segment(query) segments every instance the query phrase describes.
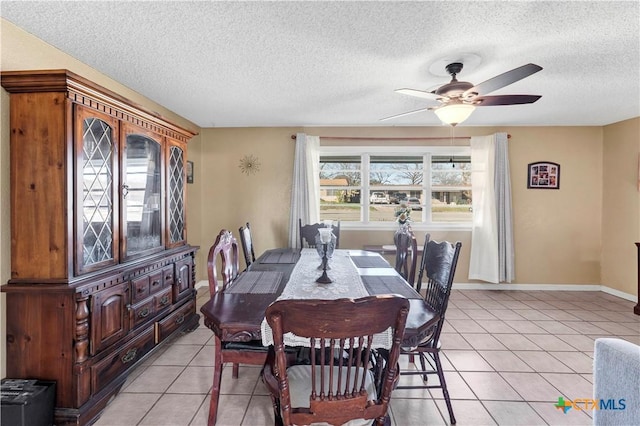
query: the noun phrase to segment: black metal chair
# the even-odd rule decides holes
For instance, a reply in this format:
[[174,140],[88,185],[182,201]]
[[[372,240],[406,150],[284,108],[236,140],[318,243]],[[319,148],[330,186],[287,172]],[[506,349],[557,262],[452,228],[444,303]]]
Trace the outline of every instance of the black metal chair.
[[[445,313],[447,308],[453,282],[456,267],[461,247],[461,242],[452,243],[431,241],[428,233],[426,237],[416,289],[420,291],[423,284],[425,293],[424,302],[438,314],[439,320],[432,328],[429,335],[415,347],[409,348],[402,348],[402,354],[408,355],[412,363],[415,356],[420,358],[420,368],[416,371],[402,371],[400,376],[411,375],[422,375],[423,385],[402,385],[402,379],[396,389],[401,389],[441,388],[450,417],[451,425],[456,423],[439,355],[441,346],[440,339],[442,328],[445,322]],[[440,384],[431,384],[427,383],[429,375],[437,374]]]
[[[323,223],[319,223],[306,225],[302,226],[302,221],[303,220],[299,219],[299,224],[300,244],[301,248],[316,248],[316,237],[318,234],[318,229],[326,227]],[[337,225],[332,223],[332,231],[336,238],[335,249],[339,249],[340,231],[340,223],[338,220]]]
[[396,232],[394,235],[394,242],[396,249],[395,270],[412,286],[414,286],[418,255],[417,242],[414,233],[410,230],[402,232]]
[[245,227],[240,226],[239,231],[240,239],[244,257],[246,266],[247,268],[254,262],[256,258],[253,245],[253,241],[249,222],[246,223]]

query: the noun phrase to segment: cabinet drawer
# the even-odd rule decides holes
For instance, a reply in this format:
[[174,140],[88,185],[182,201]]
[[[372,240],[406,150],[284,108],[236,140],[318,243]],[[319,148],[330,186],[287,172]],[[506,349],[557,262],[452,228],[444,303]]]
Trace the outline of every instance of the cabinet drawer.
[[166,288],[160,293],[154,296],[154,301],[155,309],[156,313],[158,313],[172,305],[172,288]]
[[132,297],[134,303],[142,300],[146,298],[149,294],[150,290],[149,285],[150,281],[149,280],[149,276],[143,276],[134,279],[131,281],[132,287]]
[[174,283],[174,265],[170,265],[162,269],[163,279],[163,288],[170,287],[172,287]]
[[149,275],[150,284],[149,289],[150,289],[148,293],[153,294],[159,291],[163,288],[163,274],[162,270],[157,272]]
[[145,301],[136,305],[132,306],[131,310],[132,328],[133,328],[143,323],[154,316],[155,312],[155,303],[154,298],[150,298]]
[[181,326],[194,310],[195,308],[195,301],[191,300],[186,304],[160,321],[156,323],[157,331],[157,343],[162,341]]
[[112,354],[108,356],[91,367],[92,388],[95,392],[102,389],[114,380],[118,376],[126,370],[131,367],[154,347],[153,328],[149,327],[150,328]]

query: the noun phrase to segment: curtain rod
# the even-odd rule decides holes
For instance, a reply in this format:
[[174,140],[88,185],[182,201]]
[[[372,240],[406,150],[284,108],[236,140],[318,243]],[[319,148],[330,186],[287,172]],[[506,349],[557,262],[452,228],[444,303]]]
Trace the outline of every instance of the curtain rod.
[[[453,137],[453,138],[445,136],[441,137],[395,137],[397,138],[389,137],[350,137],[328,136],[320,136],[320,139],[339,140],[404,140],[467,140],[471,138],[470,136],[465,137]],[[296,140],[296,135],[292,133],[291,138],[292,140]],[[512,135],[508,134],[507,136],[509,140]]]

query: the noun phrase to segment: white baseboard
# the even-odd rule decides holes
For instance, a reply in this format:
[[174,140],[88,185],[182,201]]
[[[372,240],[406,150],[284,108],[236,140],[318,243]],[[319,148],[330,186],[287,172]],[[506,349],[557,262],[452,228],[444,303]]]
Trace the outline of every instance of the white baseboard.
[[504,283],[500,284],[486,283],[453,283],[453,289],[462,290],[508,290],[531,291],[535,290],[554,291],[600,291],[631,301],[638,301],[638,296],[623,292],[603,285],[571,284],[514,284]]
[[[453,289],[460,290],[508,290],[531,291],[535,290],[556,291],[601,291],[623,299],[635,302],[639,299],[637,296],[627,293],[602,285],[593,285],[553,284],[514,284],[504,283],[500,284],[484,283],[453,283]],[[196,283],[195,288],[198,289],[204,287],[208,287],[208,280],[201,280]]]
[[638,296],[620,291],[603,285],[602,287],[601,285],[601,291],[633,302],[637,302],[639,300]]

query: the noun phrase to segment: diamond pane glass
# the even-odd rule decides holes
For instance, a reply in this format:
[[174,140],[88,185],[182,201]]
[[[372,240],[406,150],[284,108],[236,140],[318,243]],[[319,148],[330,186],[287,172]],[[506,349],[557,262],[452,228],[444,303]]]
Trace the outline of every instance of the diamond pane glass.
[[83,238],[83,261],[85,266],[113,259],[113,211],[112,188],[113,181],[112,158],[113,147],[112,128],[105,122],[96,118],[88,118],[83,121],[83,195],[82,204],[83,226],[82,232]]
[[185,215],[184,202],[184,176],[183,151],[178,147],[170,147],[169,172],[169,226],[170,242],[173,243],[184,240],[184,219]]

